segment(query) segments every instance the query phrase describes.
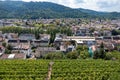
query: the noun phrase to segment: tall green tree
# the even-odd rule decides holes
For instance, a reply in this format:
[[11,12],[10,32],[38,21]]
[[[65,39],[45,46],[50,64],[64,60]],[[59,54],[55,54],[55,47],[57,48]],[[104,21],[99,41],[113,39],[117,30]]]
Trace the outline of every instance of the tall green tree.
[[105,44],[101,43],[100,48],[100,53],[99,51],[100,55],[100,58],[104,59],[105,58],[105,54],[104,45]]

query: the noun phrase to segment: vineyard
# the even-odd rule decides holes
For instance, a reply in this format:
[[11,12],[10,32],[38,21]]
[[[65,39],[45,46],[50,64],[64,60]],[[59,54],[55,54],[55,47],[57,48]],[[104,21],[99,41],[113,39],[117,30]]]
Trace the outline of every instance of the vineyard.
[[[51,80],[120,80],[120,62],[118,61],[113,61],[95,60],[55,60],[53,65],[52,70]],[[46,77],[48,72],[48,63],[51,61],[47,60],[0,60],[0,80],[45,80]]]

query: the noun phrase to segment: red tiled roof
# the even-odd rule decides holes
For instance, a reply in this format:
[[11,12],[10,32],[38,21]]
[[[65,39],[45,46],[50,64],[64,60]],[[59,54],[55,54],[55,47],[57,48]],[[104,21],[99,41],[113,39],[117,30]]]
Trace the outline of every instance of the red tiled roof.
[[3,54],[0,59],[7,59],[9,55],[10,54]]
[[19,53],[14,55],[16,56],[13,58],[18,59],[23,59],[25,56],[25,54]]
[[[10,59],[22,59],[26,56],[26,55],[22,53],[16,53],[14,57]],[[8,59],[10,58],[8,58],[10,54],[3,54],[0,58],[1,59]]]

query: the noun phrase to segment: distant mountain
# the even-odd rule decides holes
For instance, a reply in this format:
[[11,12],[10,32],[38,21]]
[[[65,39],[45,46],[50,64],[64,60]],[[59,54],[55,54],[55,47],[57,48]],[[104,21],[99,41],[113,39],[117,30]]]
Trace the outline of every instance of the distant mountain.
[[92,10],[79,8],[78,10],[82,12],[86,13],[90,15],[99,17],[100,19],[100,17],[105,18],[116,19],[120,18],[120,13],[116,12],[100,12]]
[[34,19],[39,18],[72,18],[85,17],[89,17],[89,15],[80,11],[76,9],[71,9],[71,8],[56,4],[48,2],[29,2],[13,1],[1,1],[0,4],[0,18],[30,18]]
[[48,2],[30,2],[14,1],[0,1],[0,18],[14,18],[29,19],[27,18],[31,19],[46,18],[98,18],[96,17],[100,18],[98,17],[103,18],[103,17],[108,18],[120,18],[120,13],[108,13],[98,12],[90,10],[82,9],[74,9],[67,7],[66,7],[62,5],[57,4]]
[[80,10],[82,12],[87,13],[91,15],[104,15],[108,13],[109,12],[100,12],[92,10],[79,8],[78,10]]

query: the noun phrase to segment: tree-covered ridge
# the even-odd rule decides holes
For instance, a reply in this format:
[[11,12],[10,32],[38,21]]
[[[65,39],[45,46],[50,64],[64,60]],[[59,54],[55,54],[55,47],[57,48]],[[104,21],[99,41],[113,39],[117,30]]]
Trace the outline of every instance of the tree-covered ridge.
[[0,1],[0,18],[14,18],[29,19],[47,18],[120,18],[120,13],[115,12],[111,13],[103,13],[89,10],[81,9],[74,9],[67,7],[66,7],[62,5],[57,4],[48,2],[30,2],[14,1]]
[[9,1],[11,2],[3,1],[5,2],[0,2],[0,18],[30,18],[34,19],[39,18],[69,18],[69,17],[73,18],[80,17],[84,17],[88,15],[84,13],[79,11],[80,10],[73,9],[60,5],[52,3],[46,2],[18,2],[14,1],[14,2]]
[[111,19],[119,19],[120,17],[120,13],[116,12],[100,12],[92,10],[79,8],[78,10],[82,12],[86,13],[92,16],[96,16],[98,18],[102,18],[102,19],[106,18]]

